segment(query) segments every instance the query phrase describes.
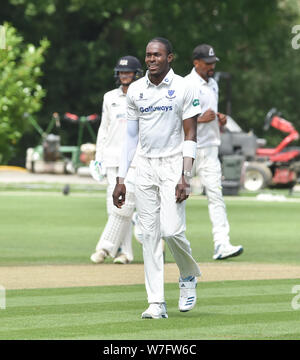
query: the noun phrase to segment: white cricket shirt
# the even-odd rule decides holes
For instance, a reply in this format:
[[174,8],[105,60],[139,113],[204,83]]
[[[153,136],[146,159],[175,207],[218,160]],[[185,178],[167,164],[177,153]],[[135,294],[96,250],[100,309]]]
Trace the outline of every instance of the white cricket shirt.
[[189,84],[184,78],[175,74],[171,68],[168,73],[159,85],[155,85],[148,79],[148,71],[145,76],[130,85],[127,94],[127,121],[139,121],[139,137],[140,145],[139,154],[146,157],[164,157],[173,155],[181,152],[184,138],[182,121],[201,113],[197,91],[193,84]]
[[104,162],[105,167],[119,167],[121,151],[126,133],[126,94],[123,93],[121,86],[104,94],[102,110],[101,124],[98,131],[96,149],[96,154],[95,159]]
[[[202,114],[207,110],[212,109],[216,114],[218,110],[218,93],[219,91],[217,82],[213,78],[209,78],[207,83],[196,71],[194,67],[190,73],[184,78],[195,86],[196,86],[198,90],[198,96],[200,103]],[[197,123],[197,148],[201,148],[209,146],[219,146],[221,142],[220,139],[220,133],[218,120],[217,115],[214,121],[206,123]]]

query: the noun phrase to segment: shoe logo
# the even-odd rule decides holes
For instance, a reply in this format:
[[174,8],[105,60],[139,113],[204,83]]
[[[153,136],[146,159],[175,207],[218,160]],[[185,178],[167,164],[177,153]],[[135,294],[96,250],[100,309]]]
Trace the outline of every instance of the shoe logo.
[[215,254],[217,254],[221,246],[222,245],[218,245],[215,249]]

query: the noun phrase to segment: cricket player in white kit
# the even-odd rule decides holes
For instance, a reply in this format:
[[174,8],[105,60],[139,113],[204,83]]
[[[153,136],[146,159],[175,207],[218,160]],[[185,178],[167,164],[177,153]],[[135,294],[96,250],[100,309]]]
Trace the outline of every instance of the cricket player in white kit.
[[118,263],[122,264],[129,263],[133,260],[132,241],[132,216],[135,209],[135,198],[134,194],[135,180],[135,169],[130,167],[126,180],[128,191],[126,203],[122,209],[118,209],[113,206],[112,195],[115,185],[115,181],[120,163],[120,157],[122,148],[126,134],[127,123],[126,116],[126,94],[129,85],[143,75],[142,67],[138,59],[132,56],[124,56],[119,59],[114,70],[117,83],[121,85],[115,89],[105,93],[102,108],[102,118],[97,137],[96,152],[95,160],[90,166],[92,173],[97,180],[98,174],[101,179],[101,172],[106,173],[108,186],[107,187],[107,206],[108,220],[97,244],[95,253],[91,254],[91,260],[95,263],[102,263],[107,256],[114,257],[114,263]]
[[145,61],[148,68],[146,76],[130,85],[127,95],[127,140],[124,150],[124,157],[120,165],[116,186],[113,194],[114,204],[119,208],[123,206],[126,194],[126,188],[124,180],[139,141],[141,146],[136,163],[136,204],[139,221],[143,235],[143,252],[145,276],[145,282],[149,306],[147,310],[142,313],[142,318],[168,318],[164,294],[164,270],[163,255],[160,240],[161,236],[166,241],[179,269],[180,275],[179,284],[180,290],[179,311],[189,311],[196,305],[196,277],[200,275],[200,270],[198,265],[191,254],[190,244],[185,235],[185,201],[188,197],[190,179],[193,160],[196,152],[196,122],[197,116],[201,111],[194,89],[181,77],[175,74],[169,65],[173,59],[172,47],[169,41],[163,38],[154,38],[147,44]]
[[214,244],[214,252],[213,259],[220,260],[239,255],[243,252],[243,246],[233,246],[230,244],[229,231],[229,225],[226,212],[226,208],[222,193],[221,177],[222,175],[220,162],[218,156],[218,149],[220,145],[220,131],[219,126],[226,125],[226,115],[222,114],[218,112],[218,83],[213,79],[215,64],[219,60],[215,55],[214,50],[210,45],[202,44],[196,47],[193,52],[193,61],[194,67],[189,75],[185,78],[197,87],[202,113],[197,120],[198,124],[197,129],[197,153],[196,160],[194,164],[196,173],[205,189],[208,200],[208,204],[209,214],[212,225],[212,229]]

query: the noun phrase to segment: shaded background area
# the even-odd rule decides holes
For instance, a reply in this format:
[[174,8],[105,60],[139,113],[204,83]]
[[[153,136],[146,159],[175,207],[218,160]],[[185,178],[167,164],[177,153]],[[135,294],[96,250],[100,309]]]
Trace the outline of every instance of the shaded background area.
[[[82,115],[96,113],[100,114],[103,94],[114,87],[113,69],[119,57],[128,54],[136,55],[144,64],[144,53],[147,42],[156,35],[168,38],[173,44],[175,56],[173,67],[176,72],[183,76],[190,72],[192,66],[191,55],[193,48],[200,43],[208,43],[213,45],[218,56],[221,60],[216,70],[228,72],[232,75],[232,115],[245,131],[252,129],[258,136],[267,138],[269,146],[277,145],[283,135],[271,129],[267,134],[263,132],[263,123],[265,115],[271,107],[275,107],[300,131],[300,106],[299,101],[300,65],[300,51],[293,48],[291,43],[294,36],[292,29],[296,24],[300,24],[300,6],[297,0],[279,0],[267,1],[253,0],[229,1],[205,0],[198,2],[190,0],[166,0],[162,2],[151,0],[146,2],[117,0],[1,0],[0,25],[6,21],[13,25],[22,36],[25,42],[37,45],[43,39],[48,39],[50,45],[45,54],[45,60],[41,67],[43,74],[40,82],[46,92],[41,109],[34,115],[40,126],[45,129],[51,118],[53,111],[62,114],[67,111]],[[23,129],[22,136],[13,148],[9,163],[24,166],[26,148],[37,145],[40,140],[39,134],[29,125]],[[78,128],[65,124],[60,133],[64,145],[76,145]],[[220,111],[226,111],[226,84],[221,81]],[[83,141],[90,141],[89,134],[85,133]],[[93,125],[96,131],[100,122]]]

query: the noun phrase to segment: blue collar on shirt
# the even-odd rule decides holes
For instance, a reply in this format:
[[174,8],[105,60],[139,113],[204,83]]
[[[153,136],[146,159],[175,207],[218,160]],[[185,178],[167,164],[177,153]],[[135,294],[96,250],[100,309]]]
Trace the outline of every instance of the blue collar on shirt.
[[[171,84],[174,77],[174,72],[171,68],[164,78],[160,84],[158,85],[157,86],[167,85],[168,87]],[[146,85],[148,86],[153,85],[151,86],[156,86],[150,81],[149,76],[149,70],[147,70],[145,77],[146,81]]]

